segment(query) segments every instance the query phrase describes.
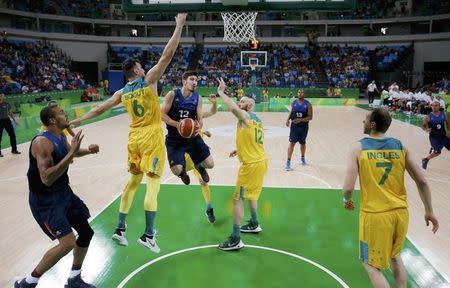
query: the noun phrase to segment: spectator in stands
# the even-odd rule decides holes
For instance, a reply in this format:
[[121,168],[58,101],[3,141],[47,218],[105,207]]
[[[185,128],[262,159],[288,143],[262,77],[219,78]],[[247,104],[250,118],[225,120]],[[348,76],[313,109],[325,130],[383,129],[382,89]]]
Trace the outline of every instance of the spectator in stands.
[[10,152],[13,154],[21,154],[17,149],[16,137],[13,126],[11,120],[12,119],[18,126],[18,124],[13,113],[12,112],[10,104],[6,102],[4,98],[5,98],[4,94],[0,94],[0,157],[4,157],[3,156],[1,152],[1,143],[3,131],[5,129],[9,135],[11,147],[12,151]]
[[339,99],[342,95],[342,92],[340,87],[338,86],[340,85],[337,85],[334,90],[334,97],[339,97]]

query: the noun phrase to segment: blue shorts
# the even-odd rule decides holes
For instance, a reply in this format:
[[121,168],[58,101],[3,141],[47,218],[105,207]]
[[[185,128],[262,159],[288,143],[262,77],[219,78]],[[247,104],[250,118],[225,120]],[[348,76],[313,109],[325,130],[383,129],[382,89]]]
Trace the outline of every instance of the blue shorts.
[[177,165],[181,165],[184,167],[186,166],[185,153],[188,153],[195,165],[199,164],[205,160],[210,154],[209,148],[202,139],[199,135],[195,137],[187,139],[182,139],[174,137],[167,137],[165,142],[167,151],[167,155],[170,167]]
[[70,234],[72,231],[72,223],[77,219],[83,218],[87,220],[90,216],[88,208],[82,200],[72,192],[71,188],[68,186],[54,192],[50,192],[47,194],[30,192],[29,197],[29,203],[33,216],[43,231],[50,239],[54,240]]
[[304,125],[301,125],[291,124],[290,129],[289,142],[294,143],[300,142],[298,143],[303,144],[307,143],[306,142],[306,138],[308,133],[309,126],[308,124]]
[[444,147],[448,150],[450,150],[450,137],[444,136],[446,135],[438,136],[429,135],[429,139],[434,152],[437,153],[441,153],[442,148]]

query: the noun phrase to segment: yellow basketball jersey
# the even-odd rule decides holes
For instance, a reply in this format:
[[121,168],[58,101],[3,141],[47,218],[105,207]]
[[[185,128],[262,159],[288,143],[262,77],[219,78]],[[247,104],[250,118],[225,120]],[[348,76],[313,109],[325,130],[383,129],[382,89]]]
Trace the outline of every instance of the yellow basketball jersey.
[[377,138],[366,137],[360,140],[362,150],[360,153],[358,161],[361,192],[361,210],[365,212],[382,212],[400,208],[407,208],[407,196],[404,184],[404,174],[406,165],[405,158],[405,152],[400,141],[391,137]]
[[261,120],[253,113],[249,112],[250,119],[250,123],[245,127],[237,127],[236,141],[237,147],[237,153],[240,161],[245,164],[252,163],[268,159],[264,147],[264,129]]
[[131,119],[130,127],[133,128],[138,127],[142,127],[156,124],[161,125],[161,114],[159,101],[157,92],[150,88],[144,78],[138,78],[131,82],[127,83],[123,89],[123,92],[121,100]]

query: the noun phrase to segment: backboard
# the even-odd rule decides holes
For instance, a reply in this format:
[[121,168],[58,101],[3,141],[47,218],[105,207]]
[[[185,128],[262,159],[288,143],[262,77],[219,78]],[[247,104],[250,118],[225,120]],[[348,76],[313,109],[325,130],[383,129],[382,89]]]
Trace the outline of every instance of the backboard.
[[241,67],[246,68],[253,68],[251,69],[258,67],[266,67],[267,65],[267,51],[241,51]]

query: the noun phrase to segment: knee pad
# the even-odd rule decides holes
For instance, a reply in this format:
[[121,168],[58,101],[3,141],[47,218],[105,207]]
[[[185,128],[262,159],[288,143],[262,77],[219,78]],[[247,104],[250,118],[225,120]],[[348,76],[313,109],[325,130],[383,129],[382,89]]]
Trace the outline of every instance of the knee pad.
[[76,241],[77,246],[84,248],[88,247],[92,238],[94,234],[94,232],[87,221],[86,221],[79,227],[78,236],[78,237]]

